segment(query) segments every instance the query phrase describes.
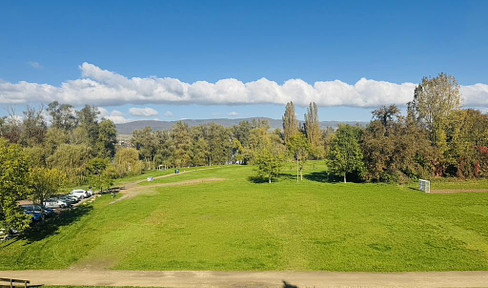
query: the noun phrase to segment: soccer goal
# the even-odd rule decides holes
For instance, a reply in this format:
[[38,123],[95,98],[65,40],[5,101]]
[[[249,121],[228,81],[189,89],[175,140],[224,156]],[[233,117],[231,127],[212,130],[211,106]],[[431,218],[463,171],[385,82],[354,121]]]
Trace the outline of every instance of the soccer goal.
[[419,190],[424,192],[426,193],[430,193],[430,181],[421,179],[419,179]]

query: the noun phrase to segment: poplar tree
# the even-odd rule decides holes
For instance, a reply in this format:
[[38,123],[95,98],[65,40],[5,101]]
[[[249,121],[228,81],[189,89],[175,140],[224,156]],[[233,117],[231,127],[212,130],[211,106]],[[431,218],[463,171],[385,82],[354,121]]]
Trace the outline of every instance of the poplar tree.
[[319,158],[323,156],[324,152],[321,139],[322,133],[320,128],[320,124],[318,116],[318,108],[316,102],[311,102],[309,106],[305,115],[304,131],[310,144],[312,151],[313,156]]
[[299,126],[298,121],[296,118],[295,107],[293,103],[294,102],[288,102],[286,105],[284,116],[282,117],[283,123],[284,139],[286,144],[287,144],[290,138],[295,135],[298,134],[299,130]]

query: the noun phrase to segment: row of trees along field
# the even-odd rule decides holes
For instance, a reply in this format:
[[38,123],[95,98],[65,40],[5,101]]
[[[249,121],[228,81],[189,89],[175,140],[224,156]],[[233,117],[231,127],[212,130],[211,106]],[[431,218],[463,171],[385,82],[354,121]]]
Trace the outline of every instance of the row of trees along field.
[[437,176],[441,177],[448,176],[466,178],[488,176],[488,116],[477,110],[461,109],[461,97],[458,84],[454,78],[442,73],[436,78],[424,78],[414,91],[412,101],[408,103],[407,115],[403,116],[396,105],[383,106],[372,112],[372,120],[367,127],[340,126],[336,131],[329,129],[322,132],[318,116],[318,109],[316,103],[310,103],[302,125],[297,119],[293,102],[287,103],[283,119],[283,130],[270,131],[268,123],[261,121],[250,122],[245,121],[231,128],[226,128],[215,124],[190,128],[181,121],[169,131],[153,131],[149,128],[133,132],[132,143],[139,152],[147,167],[162,165],[166,167],[197,166],[232,163],[254,163],[258,168],[258,173],[269,181],[278,174],[285,159],[293,160],[297,167],[297,179],[302,179],[304,163],[310,159],[325,159],[328,164],[330,177],[340,176],[344,181],[349,177],[357,181],[386,182],[405,182],[413,178]]
[[367,127],[342,125],[336,130],[321,130],[317,105],[311,102],[301,124],[297,119],[293,102],[287,103],[283,119],[283,129],[271,130],[268,122],[259,120],[244,121],[229,129],[216,124],[192,127],[180,121],[169,131],[153,131],[149,128],[134,131],[128,147],[117,145],[116,125],[111,120],[99,119],[98,109],[87,105],[78,111],[70,105],[51,102],[45,109],[28,107],[21,118],[14,115],[0,118],[0,221],[2,227],[10,227],[6,223],[14,223],[18,230],[26,223],[11,215],[19,215],[20,211],[15,201],[29,196],[39,203],[63,186],[89,185],[101,190],[110,187],[113,178],[140,174],[146,169],[153,169],[161,165],[167,168],[226,164],[231,163],[247,164],[252,162],[257,168],[258,176],[270,182],[279,174],[284,162],[288,159],[296,165],[297,182],[302,179],[304,163],[310,159],[324,159],[327,163],[329,179],[377,182],[405,182],[410,179],[448,176],[466,178],[488,176],[488,115],[477,110],[461,109],[461,97],[458,84],[452,76],[442,74],[433,78],[424,78],[414,91],[412,101],[408,103],[406,116],[394,105],[380,107],[372,112],[373,118]]

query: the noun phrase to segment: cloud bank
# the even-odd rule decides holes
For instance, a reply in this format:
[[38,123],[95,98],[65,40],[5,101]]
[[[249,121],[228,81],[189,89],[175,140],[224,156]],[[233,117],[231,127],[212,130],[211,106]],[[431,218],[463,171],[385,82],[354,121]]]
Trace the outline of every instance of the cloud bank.
[[[370,80],[363,78],[353,85],[338,80],[332,81],[321,81],[311,84],[299,79],[290,79],[281,85],[265,78],[250,82],[244,83],[236,79],[223,79],[213,83],[198,81],[194,83],[186,83],[174,78],[161,78],[153,77],[141,78],[137,77],[129,78],[111,71],[104,70],[92,64],[84,63],[80,66],[82,78],[64,82],[59,87],[46,84],[31,83],[23,81],[16,83],[4,82],[0,81],[0,104],[23,104],[35,102],[49,103],[55,100],[77,106],[87,104],[99,106],[114,106],[126,104],[146,105],[151,104],[220,104],[224,105],[253,104],[278,104],[283,105],[290,101],[300,106],[305,106],[314,100],[320,107],[335,106],[364,107],[375,107],[392,104],[403,105],[413,99],[413,91],[417,84],[411,83],[396,84],[382,81]],[[488,84],[476,84],[468,86],[460,86],[465,106],[488,107]]]

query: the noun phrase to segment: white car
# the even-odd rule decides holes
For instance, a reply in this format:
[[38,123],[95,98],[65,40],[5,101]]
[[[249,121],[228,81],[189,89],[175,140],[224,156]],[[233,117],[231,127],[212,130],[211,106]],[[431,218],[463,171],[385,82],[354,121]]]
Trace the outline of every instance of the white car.
[[84,190],[80,189],[76,189],[72,191],[70,195],[71,195],[77,198],[78,199],[87,198],[91,196]]
[[64,208],[70,206],[69,204],[59,199],[55,198],[51,199],[46,200],[44,203],[43,203],[45,207],[52,208]]

